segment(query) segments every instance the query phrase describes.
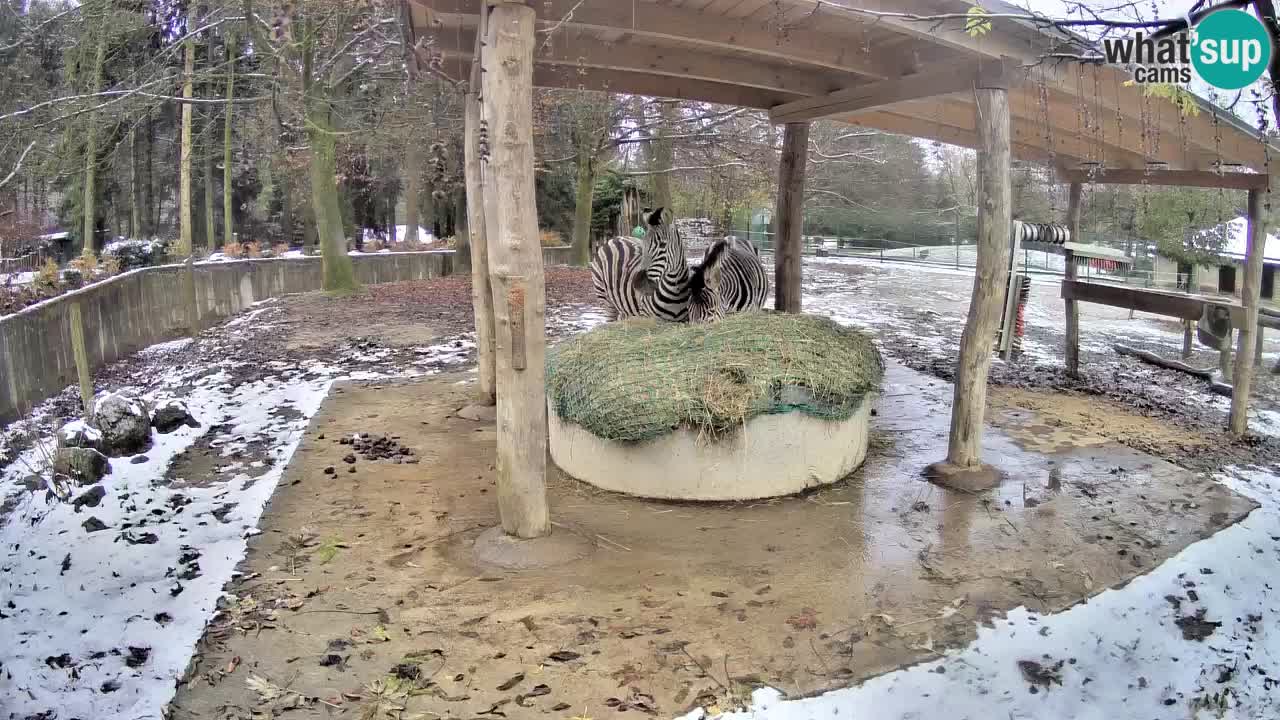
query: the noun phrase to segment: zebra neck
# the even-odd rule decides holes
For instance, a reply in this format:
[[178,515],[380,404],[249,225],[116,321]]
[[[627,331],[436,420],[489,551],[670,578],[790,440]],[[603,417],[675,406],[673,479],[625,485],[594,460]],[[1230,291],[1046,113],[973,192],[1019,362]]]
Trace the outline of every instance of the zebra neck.
[[676,289],[684,289],[689,283],[690,275],[687,263],[681,257],[680,262],[674,263],[661,278],[661,283],[667,290]]

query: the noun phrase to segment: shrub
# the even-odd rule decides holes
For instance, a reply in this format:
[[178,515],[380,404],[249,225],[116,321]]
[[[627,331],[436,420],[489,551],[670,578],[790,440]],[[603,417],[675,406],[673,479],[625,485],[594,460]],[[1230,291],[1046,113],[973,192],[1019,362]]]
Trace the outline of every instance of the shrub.
[[363,247],[363,251],[369,253],[375,253],[381,251],[385,246],[382,241],[375,239],[371,239],[364,242]]
[[103,273],[108,276],[113,276],[119,274],[122,269],[120,258],[113,256],[106,256],[103,260],[101,266]]
[[246,248],[240,243],[235,241],[224,244],[222,251],[225,256],[229,258],[241,258],[245,256]]
[[121,270],[162,264],[168,253],[168,246],[166,242],[157,240],[120,240],[108,244],[102,251],[103,258],[117,258]]
[[290,250],[288,243],[279,242],[272,245],[272,251],[275,257],[283,257],[286,252]]
[[559,232],[550,230],[541,230],[539,234],[540,243],[542,247],[561,247],[565,245]]
[[79,255],[68,263],[69,268],[79,272],[81,276],[86,278],[91,276],[99,267],[99,260],[97,255],[91,250]]
[[51,259],[47,259],[36,274],[34,282],[38,288],[49,290],[55,289],[59,285],[60,279],[60,271],[56,262]]
[[245,245],[245,253],[250,258],[258,258],[262,257],[262,244],[257,241],[251,241]]

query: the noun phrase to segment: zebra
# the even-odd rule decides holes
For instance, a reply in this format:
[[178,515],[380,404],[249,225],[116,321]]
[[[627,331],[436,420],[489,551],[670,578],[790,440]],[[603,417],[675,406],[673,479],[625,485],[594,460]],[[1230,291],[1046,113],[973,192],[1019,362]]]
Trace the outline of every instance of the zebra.
[[721,292],[724,262],[727,257],[725,253],[726,244],[718,242],[709,247],[701,263],[690,272],[689,285],[688,323],[712,322],[722,318],[725,311],[725,303]]
[[690,273],[685,255],[685,248],[678,232],[663,214],[664,207],[648,213],[645,239],[641,241],[625,237],[615,237],[600,245],[591,263],[592,281],[596,293],[606,307],[606,313],[610,321],[632,317],[651,317],[681,323],[688,318]]
[[713,253],[724,253],[718,261],[719,271],[717,281],[717,291],[724,305],[723,314],[762,308],[768,289],[768,279],[756,247],[749,241],[730,236],[710,244],[703,261],[705,265]]

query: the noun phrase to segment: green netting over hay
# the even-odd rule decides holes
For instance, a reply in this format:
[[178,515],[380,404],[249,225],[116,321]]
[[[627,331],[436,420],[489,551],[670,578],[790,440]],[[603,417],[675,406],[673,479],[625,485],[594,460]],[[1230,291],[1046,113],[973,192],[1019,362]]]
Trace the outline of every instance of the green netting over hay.
[[547,392],[556,414],[605,439],[632,441],[651,439],[680,426],[713,434],[742,425],[749,418],[763,414],[797,411],[825,419],[846,420],[857,410],[866,393],[878,390],[883,374],[883,362],[870,337],[822,317],[768,312],[734,314],[711,324],[670,324],[642,318],[613,323],[564,341],[550,352],[547,363]]

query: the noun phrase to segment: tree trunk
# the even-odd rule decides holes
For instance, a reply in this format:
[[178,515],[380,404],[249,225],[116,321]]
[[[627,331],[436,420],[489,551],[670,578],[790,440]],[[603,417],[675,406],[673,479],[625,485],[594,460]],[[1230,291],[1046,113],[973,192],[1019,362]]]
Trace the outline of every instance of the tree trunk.
[[216,223],[215,218],[215,196],[213,162],[215,120],[211,112],[208,118],[205,136],[207,140],[203,143],[204,157],[204,194],[203,198],[204,210],[204,240],[206,249],[212,250],[217,247]]
[[223,241],[224,245],[234,242],[233,200],[232,187],[232,149],[233,133],[232,126],[234,103],[234,77],[237,52],[234,35],[229,35],[227,42],[227,55],[228,75],[224,123],[223,162]]
[[160,203],[155,192],[153,153],[155,139],[153,121],[149,111],[146,118],[146,141],[144,145],[145,160],[144,164],[145,182],[145,200],[143,206],[145,210],[143,236],[149,238],[155,235],[160,220]]
[[590,260],[590,245],[595,174],[595,159],[589,143],[580,141],[578,149],[575,200],[575,215],[572,240],[571,263],[580,266],[587,266]]
[[978,192],[977,265],[966,325],[962,335],[956,377],[946,466],[959,475],[934,477],[963,489],[976,490],[993,485],[999,479],[994,470],[981,465],[981,447],[988,373],[994,336],[1000,317],[1007,284],[1011,232],[1010,171],[1010,118],[1007,87],[981,87],[975,91],[979,142],[978,157]]
[[323,287],[328,292],[353,293],[358,287],[351,258],[348,254],[340,208],[336,176],[336,141],[332,130],[328,100],[324,97],[315,97],[316,89],[312,88],[306,111],[310,153],[310,173],[312,201],[317,233],[322,257]]
[[[206,105],[203,137],[204,171],[205,248],[211,251],[217,247],[214,177],[214,158],[216,119],[215,106]],[[212,69],[214,62],[214,37],[210,33],[206,50],[206,68]],[[205,83],[205,97],[212,98],[214,94],[214,84],[211,76]]]
[[[1068,298],[1065,302],[1066,323],[1065,336],[1065,349],[1066,371],[1069,376],[1075,378],[1079,377],[1079,326],[1078,307],[1075,300]],[[1079,243],[1079,234],[1082,188],[1081,183],[1071,183],[1069,187],[1069,200],[1067,214],[1067,223],[1070,242]],[[1076,266],[1073,251],[1065,250],[1065,280],[1076,280]]]
[[782,312],[801,313],[801,295],[802,273],[801,263],[804,185],[808,151],[809,123],[786,123],[779,172],[779,181],[775,219],[777,230],[775,237],[775,309]]
[[405,204],[405,227],[404,238],[406,242],[417,242],[419,238],[419,210],[421,199],[420,193],[421,177],[421,150],[417,142],[410,140],[405,149],[404,162],[402,173],[405,178],[404,200]]
[[1248,432],[1248,407],[1255,357],[1255,346],[1259,331],[1258,325],[1261,282],[1263,271],[1264,248],[1267,238],[1261,190],[1250,190],[1248,196],[1248,242],[1246,250],[1245,269],[1241,298],[1244,311],[1243,323],[1238,332],[1238,344],[1233,375],[1233,391],[1229,425],[1231,433],[1241,438]]
[[657,129],[657,137],[654,147],[653,187],[654,191],[653,206],[666,208],[674,214],[670,185],[670,172],[674,164],[674,152],[673,143],[670,137],[677,115],[675,103],[663,100],[659,110],[661,122]]
[[142,224],[142,215],[140,179],[137,142],[137,128],[130,129],[129,138],[130,178],[129,193],[130,217],[128,236],[132,238],[138,238],[143,237]]
[[[179,193],[178,202],[180,230],[177,251],[180,257],[190,256],[193,250],[192,185],[192,124],[193,104],[184,102],[181,107],[181,130],[179,176]],[[185,100],[193,97],[193,86],[195,47],[194,38],[188,38],[184,43],[184,81],[181,95]],[[189,7],[187,28],[196,28],[196,3],[191,3]]]
[[536,213],[532,124],[532,75],[535,10],[522,4],[503,2],[490,9],[488,42],[485,46],[483,100],[492,156],[484,169],[487,187],[502,191],[485,194],[485,203],[494,207],[486,213],[497,220],[486,228],[493,240],[489,248],[496,334],[498,503],[504,531],[520,538],[532,538],[550,534],[545,482],[547,435],[545,385],[545,285]]
[[[84,172],[83,203],[83,227],[82,252],[85,256],[92,255],[95,251],[96,207],[97,191],[96,177],[98,145],[97,140],[98,131],[94,113],[90,112],[87,116],[86,146]],[[106,47],[106,27],[96,29],[99,35],[96,45],[91,90],[94,94],[101,89]]]

